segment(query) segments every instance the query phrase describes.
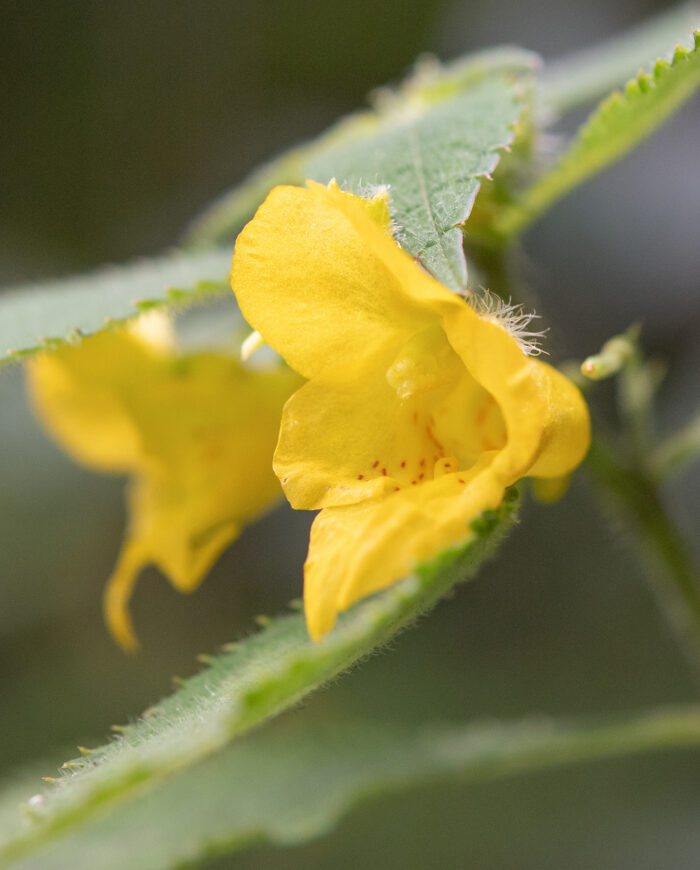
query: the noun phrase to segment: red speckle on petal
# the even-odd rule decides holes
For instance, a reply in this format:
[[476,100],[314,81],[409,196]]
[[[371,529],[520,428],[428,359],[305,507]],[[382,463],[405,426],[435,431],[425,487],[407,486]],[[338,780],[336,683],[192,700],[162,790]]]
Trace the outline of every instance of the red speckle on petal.
[[379,464],[379,460],[377,460],[373,463],[372,468],[377,468]]
[[458,479],[458,482],[461,484],[465,484],[465,480],[461,479]]
[[383,476],[387,476],[387,470],[386,468],[382,468],[381,472]]
[[363,474],[359,474],[357,478],[358,480],[362,480],[364,479],[364,475]]
[[406,460],[403,460],[400,464],[401,469],[406,467]]

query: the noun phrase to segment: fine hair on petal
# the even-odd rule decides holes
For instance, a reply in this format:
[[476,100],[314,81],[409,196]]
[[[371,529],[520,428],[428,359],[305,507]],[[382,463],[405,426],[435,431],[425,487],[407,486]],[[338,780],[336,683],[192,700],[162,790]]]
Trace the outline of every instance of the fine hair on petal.
[[480,287],[477,291],[473,291],[467,296],[463,297],[479,316],[496,322],[504,328],[516,341],[524,353],[529,356],[547,355],[547,351],[540,344],[547,332],[546,328],[539,330],[530,329],[531,324],[540,317],[536,313],[525,311],[522,303],[514,304],[510,298],[506,301],[497,294],[486,288]]

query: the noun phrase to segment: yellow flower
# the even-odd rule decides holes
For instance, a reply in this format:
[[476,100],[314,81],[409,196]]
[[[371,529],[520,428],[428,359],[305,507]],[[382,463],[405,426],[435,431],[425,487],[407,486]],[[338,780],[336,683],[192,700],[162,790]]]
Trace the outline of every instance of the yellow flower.
[[239,534],[242,525],[263,511],[282,493],[270,467],[283,403],[301,380],[284,366],[259,371],[245,370],[238,361],[215,354],[178,355],[174,349],[161,315],[154,313],[141,318],[133,328],[109,330],[34,359],[28,368],[29,386],[39,415],[56,440],[79,462],[100,471],[131,475],[127,493],[129,516],[128,529],[119,560],[105,590],[105,618],[115,638],[127,650],[137,646],[128,610],[128,602],[141,569],[154,562],[178,589],[186,593],[196,588],[224,548]]
[[525,475],[556,479],[580,463],[589,444],[589,417],[579,390],[552,367],[529,357],[494,314],[480,314],[430,276],[392,240],[385,196],[365,200],[340,191],[333,182],[328,188],[310,182],[308,189],[281,186],[273,190],[237,240],[231,280],[245,318],[308,382],[286,403],[273,465],[293,508],[322,509],[313,524],[305,570],[304,600],[310,636],[318,640],[330,630],[338,614],[359,599],[407,576],[418,563],[469,537],[471,522],[482,510],[499,506],[506,488]]

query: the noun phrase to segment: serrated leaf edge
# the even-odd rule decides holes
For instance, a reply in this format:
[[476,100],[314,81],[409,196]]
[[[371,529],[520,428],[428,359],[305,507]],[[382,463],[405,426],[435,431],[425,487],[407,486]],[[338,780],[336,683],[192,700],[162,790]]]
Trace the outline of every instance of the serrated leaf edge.
[[640,126],[640,133],[629,142],[622,142],[620,146],[582,163],[582,169],[572,173],[568,179],[562,177],[576,161],[578,150],[600,136],[600,130],[620,108],[656,89],[666,76],[681,68],[700,48],[700,30],[692,29],[693,46],[689,48],[677,43],[671,61],[659,58],[648,73],[642,70],[620,90],[616,90],[603,100],[579,130],[570,146],[549,171],[538,180],[496,218],[492,230],[494,237],[502,243],[512,241],[533,221],[558,200],[599,170],[621,158],[641,141],[687,99],[699,83],[691,82],[685,89],[681,87],[675,97],[662,106],[662,110]]
[[39,336],[35,345],[18,349],[7,349],[0,358],[0,369],[11,364],[25,361],[38,353],[57,350],[64,346],[77,344],[84,338],[112,329],[122,327],[142,313],[156,309],[176,309],[181,311],[191,306],[205,303],[231,291],[227,279],[222,278],[221,282],[205,279],[195,282],[189,287],[170,286],[165,289],[162,297],[137,299],[130,302],[133,312],[123,317],[106,317],[101,328],[86,331],[76,328],[69,330],[64,336]]

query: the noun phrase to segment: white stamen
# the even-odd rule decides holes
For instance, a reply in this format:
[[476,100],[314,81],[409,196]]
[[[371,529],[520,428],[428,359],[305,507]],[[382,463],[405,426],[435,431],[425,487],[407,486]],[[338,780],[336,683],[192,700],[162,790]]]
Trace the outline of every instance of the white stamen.
[[264,346],[265,342],[261,334],[257,331],[253,331],[242,343],[240,353],[241,360],[245,362],[259,349]]

